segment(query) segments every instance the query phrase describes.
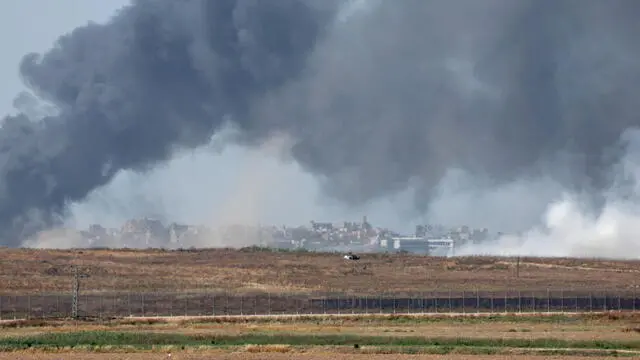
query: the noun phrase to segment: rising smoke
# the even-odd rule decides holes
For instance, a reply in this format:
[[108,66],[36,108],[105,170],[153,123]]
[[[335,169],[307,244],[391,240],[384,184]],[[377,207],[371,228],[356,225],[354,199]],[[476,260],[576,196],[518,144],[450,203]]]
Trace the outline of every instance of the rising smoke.
[[[69,204],[84,199],[89,192],[108,183],[120,170],[145,171],[170,158],[178,149],[203,147],[217,131],[230,122],[241,131],[236,141],[245,146],[261,146],[277,132],[295,140],[290,152],[298,164],[321,181],[324,193],[353,206],[409,188],[415,189],[415,208],[435,216],[448,205],[445,188],[452,173],[460,173],[473,186],[453,194],[465,204],[452,215],[461,224],[481,213],[499,228],[525,229],[555,197],[543,226],[550,229],[530,231],[525,238],[536,252],[576,252],[580,245],[546,251],[541,238],[570,239],[566,243],[577,244],[601,222],[611,224],[611,219],[632,218],[634,177],[625,176],[625,193],[619,193],[621,166],[629,170],[634,133],[623,143],[620,137],[640,122],[636,95],[640,78],[637,12],[640,6],[636,0],[483,0],[328,1],[300,0],[261,1],[257,0],[140,0],[123,9],[107,23],[85,25],[60,38],[54,47],[43,55],[29,54],[22,60],[21,76],[33,92],[58,108],[58,114],[33,122],[26,112],[5,119],[0,135],[0,237],[5,245],[16,246],[26,236],[62,222]],[[631,221],[620,220],[606,239],[633,243]],[[499,211],[490,210],[494,198],[502,198]],[[507,194],[523,193],[526,198],[512,200]],[[479,193],[496,194],[478,202]],[[528,202],[537,191],[537,203]]]

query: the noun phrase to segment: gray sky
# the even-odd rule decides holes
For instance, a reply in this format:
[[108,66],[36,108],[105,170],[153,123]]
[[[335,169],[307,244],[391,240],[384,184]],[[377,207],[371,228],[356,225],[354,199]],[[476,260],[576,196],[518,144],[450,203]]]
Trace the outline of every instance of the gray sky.
[[[32,51],[43,51],[50,47],[57,37],[88,21],[105,21],[115,10],[124,5],[128,1],[118,0],[101,1],[97,0],[62,0],[52,1],[30,0],[0,2],[0,44],[2,44],[3,55],[0,59],[0,73],[2,77],[2,84],[0,88],[0,108],[3,112],[12,111],[11,103],[18,90],[23,88],[18,75],[18,63],[23,55]],[[26,22],[30,26],[25,26]]]
[[[363,209],[345,209],[319,198],[316,181],[293,164],[282,164],[270,157],[236,148],[229,148],[220,155],[204,149],[181,155],[169,163],[146,174],[121,173],[107,186],[92,193],[87,201],[73,205],[74,225],[84,227],[91,223],[100,223],[110,226],[118,226],[129,217],[152,215],[183,222],[214,224],[222,222],[255,222],[292,225],[305,224],[311,220],[322,221],[359,220],[364,214],[377,225],[389,226],[410,232],[415,221],[407,218],[408,194],[401,195],[398,199],[378,202]],[[0,112],[4,114],[14,111],[12,102],[17,93],[24,89],[19,79],[18,66],[21,57],[30,51],[42,52],[47,50],[59,36],[89,21],[104,22],[117,9],[128,2],[121,0],[59,0],[53,1],[21,0],[0,3],[0,42],[3,46],[3,55],[0,59],[0,75],[3,80],[0,86]],[[25,22],[33,25],[24,26]]]

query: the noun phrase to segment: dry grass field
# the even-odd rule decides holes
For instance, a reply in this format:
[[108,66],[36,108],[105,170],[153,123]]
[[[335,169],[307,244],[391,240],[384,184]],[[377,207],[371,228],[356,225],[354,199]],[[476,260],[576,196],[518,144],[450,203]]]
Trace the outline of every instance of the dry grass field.
[[3,294],[33,294],[53,292],[68,292],[74,264],[80,266],[82,272],[91,275],[90,280],[83,283],[84,292],[151,291],[220,291],[240,293],[257,291],[291,293],[332,292],[350,293],[355,295],[385,292],[399,294],[431,291],[464,290],[502,291],[507,289],[541,291],[548,289],[581,290],[633,290],[639,281],[640,261],[617,261],[590,259],[563,259],[521,258],[519,276],[516,276],[516,260],[512,258],[484,257],[443,258],[403,254],[363,254],[360,262],[346,261],[338,254],[291,252],[279,252],[221,249],[189,251],[137,250],[61,250],[0,249],[0,279]]
[[[6,348],[0,352],[0,359],[132,359],[224,359],[311,360],[331,358],[335,360],[418,359],[613,359],[609,349],[617,349],[618,356],[640,356],[640,316],[635,314],[592,314],[571,316],[549,314],[548,319],[524,314],[487,319],[450,316],[445,319],[403,315],[375,318],[355,314],[350,317],[268,318],[242,317],[138,319],[134,318],[112,319],[101,317],[90,322],[74,322],[62,319],[40,320],[35,316],[32,320],[0,323],[0,341]],[[96,294],[143,292],[191,292],[239,294],[261,293],[296,294],[340,293],[349,295],[440,293],[455,291],[503,292],[508,291],[543,292],[547,291],[584,292],[610,291],[635,293],[640,273],[640,261],[618,261],[589,259],[470,257],[443,258],[403,254],[363,254],[360,261],[347,261],[339,254],[265,251],[258,249],[217,249],[192,251],[136,250],[45,250],[0,248],[0,295],[14,303],[4,303],[5,314],[10,316],[18,295],[56,293],[69,294],[74,265],[91,278],[82,282],[83,294]],[[171,346],[149,350],[149,338]],[[447,355],[409,355],[412,351],[434,353],[443,350]],[[71,345],[81,335],[89,349]],[[149,305],[161,299],[150,298]],[[301,306],[294,299],[289,305]],[[290,342],[279,343],[280,336]],[[359,342],[362,346],[354,348],[353,342]],[[269,296],[269,304],[277,298]],[[31,348],[32,341],[40,345]]]
[[411,355],[399,354],[377,355],[337,354],[328,352],[313,354],[280,354],[276,353],[262,354],[238,353],[216,353],[200,352],[198,353],[175,353],[170,357],[163,353],[135,353],[131,354],[93,353],[39,354],[28,353],[14,354],[0,354],[0,360],[168,360],[256,360],[324,360],[328,359],[337,360],[509,360],[513,359],[520,360],[601,360],[618,359],[618,357],[582,356],[533,356],[495,355]]
[[[219,336],[270,336],[274,339],[283,339],[292,336],[312,336],[316,337],[340,335],[357,337],[364,342],[374,337],[417,337],[445,339],[497,339],[531,341],[537,339],[558,339],[573,342],[573,346],[562,349],[566,354],[562,356],[553,353],[555,349],[550,346],[516,345],[492,346],[495,352],[491,354],[482,354],[484,345],[452,347],[448,355],[411,355],[401,353],[403,345],[398,348],[399,353],[392,353],[391,348],[364,344],[360,347],[327,345],[323,346],[281,343],[258,345],[245,344],[228,347],[209,347],[189,346],[185,349],[178,346],[160,346],[154,349],[131,348],[131,352],[117,346],[90,351],[70,348],[51,349],[44,351],[29,349],[0,353],[0,359],[131,359],[216,359],[241,360],[265,359],[270,360],[361,359],[464,359],[471,360],[500,359],[611,359],[623,356],[640,357],[640,316],[632,314],[610,315],[588,315],[542,319],[531,316],[522,318],[510,317],[495,318],[490,321],[469,317],[430,319],[425,318],[367,319],[355,316],[351,319],[329,318],[319,321],[256,323],[248,322],[207,322],[180,320],[152,324],[127,322],[123,320],[105,324],[67,323],[59,322],[54,326],[47,325],[3,328],[0,332],[0,343],[6,338],[24,338],[47,334],[52,335],[68,333],[109,331],[114,332],[140,332],[144,334],[177,334],[201,339]],[[624,349],[624,344],[636,344],[632,350],[622,350],[615,356],[605,356],[618,346]],[[468,354],[477,350],[477,355]]]
[[393,317],[383,316],[367,316],[357,315],[345,317],[336,317],[328,316],[315,319],[275,318],[271,322],[264,321],[254,322],[251,317],[240,318],[198,318],[130,319],[113,320],[101,323],[76,322],[68,320],[36,321],[21,321],[0,323],[0,338],[86,331],[137,332],[170,334],[175,333],[192,336],[212,336],[254,334],[339,335],[399,337],[474,338],[524,339],[526,340],[537,339],[560,338],[568,341],[640,341],[640,314],[613,314],[586,314],[540,317],[534,315],[518,316],[512,315],[488,317],[472,316],[438,316],[402,315]]

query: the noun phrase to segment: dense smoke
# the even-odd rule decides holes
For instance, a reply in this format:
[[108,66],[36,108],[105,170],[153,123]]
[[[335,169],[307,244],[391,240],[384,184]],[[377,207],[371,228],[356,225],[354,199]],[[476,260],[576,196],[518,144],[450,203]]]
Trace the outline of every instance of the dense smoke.
[[26,84],[40,97],[56,105],[60,114],[33,123],[24,115],[5,118],[0,136],[1,152],[0,225],[3,243],[16,246],[23,237],[59,222],[67,204],[84,198],[90,190],[109,182],[120,169],[144,170],[170,157],[176,148],[197,147],[208,143],[213,133],[231,117],[240,128],[252,129],[259,120],[248,118],[247,113],[252,101],[295,77],[304,68],[307,58],[332,15],[329,1],[321,5],[311,1],[285,0],[276,3],[252,0],[232,1],[162,1],[140,0],[123,9],[107,25],[89,24],[60,38],[52,49],[43,55],[29,54],[22,61],[21,74]]
[[176,149],[201,147],[227,122],[239,129],[238,144],[260,146],[275,133],[286,133],[295,141],[290,154],[304,169],[320,178],[325,193],[353,205],[409,188],[416,189],[416,210],[425,211],[437,200],[439,187],[452,171],[460,171],[489,190],[545,180],[568,193],[589,195],[576,201],[588,209],[606,209],[609,196],[605,191],[617,186],[617,166],[627,151],[619,136],[640,122],[636,98],[640,76],[637,12],[640,6],[636,0],[601,1],[597,0],[407,0],[403,1],[223,0],[140,0],[121,10],[109,23],[83,26],[60,38],[54,48],[42,55],[26,55],[20,70],[25,82],[39,97],[57,106],[58,113],[35,123],[25,114],[7,118],[0,133],[0,227],[4,244],[18,246],[21,238],[60,222],[69,203],[83,199],[90,191],[109,182],[122,169],[146,170],[171,157]]

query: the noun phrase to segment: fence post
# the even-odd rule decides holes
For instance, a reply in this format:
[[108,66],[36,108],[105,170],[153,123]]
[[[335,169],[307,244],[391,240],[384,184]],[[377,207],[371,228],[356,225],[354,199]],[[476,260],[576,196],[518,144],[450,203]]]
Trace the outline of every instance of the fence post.
[[579,298],[576,292],[575,297],[575,312],[578,313],[579,311],[579,307],[578,302]]
[[346,303],[350,310],[351,310],[351,314],[354,314],[356,309],[358,308],[358,298],[356,297],[357,296],[353,294],[351,295],[345,295]]
[[508,291],[505,291],[504,296],[504,312],[506,315],[507,311],[508,295]]
[[494,297],[495,295],[492,291],[489,296],[490,296],[490,301],[491,313],[494,313]]
[[621,297],[619,291],[617,295],[618,305],[618,312],[622,311],[621,310]]
[[636,310],[636,286],[634,283],[633,288],[633,300],[632,311],[635,312]]
[[130,292],[127,292],[127,305],[129,313],[129,317],[133,316],[132,315],[131,301],[130,296]]
[[31,319],[31,295],[28,295],[28,308],[27,319]]
[[381,315],[382,313],[382,294],[379,294],[379,309]]
[[145,303],[144,292],[141,292],[141,309],[142,317],[146,316],[145,315]]
[[532,312],[535,313],[536,313],[536,299],[537,301],[536,293],[534,292],[532,292]]
[[411,313],[411,309],[413,304],[413,299],[412,297],[408,297],[407,300],[407,313]]
[[452,292],[450,288],[449,293],[449,302],[448,300],[449,308],[449,313],[452,313]]
[[365,300],[365,314],[368,314],[368,295],[365,295],[364,302]]
[[550,291],[548,287],[547,289],[547,313],[551,312],[550,311]]
[[435,313],[438,313],[438,305],[439,293],[436,293],[434,297],[433,296],[434,302],[434,309]]
[[[225,315],[230,315],[229,310],[229,295],[228,291],[225,291],[225,299],[226,303],[225,310]],[[185,313],[186,311],[186,305],[185,306]],[[186,304],[186,302],[184,303]]]
[[356,313],[355,312],[356,303],[357,299],[356,299],[355,295],[351,295],[350,304],[352,314]]
[[199,300],[198,312],[198,316],[204,316],[209,312],[205,309],[207,308],[206,303],[206,293],[204,293],[204,296],[198,296]]
[[[167,292],[169,293],[166,293],[169,298],[168,307],[167,309],[169,318],[170,317],[173,317],[174,311],[174,309],[173,309],[175,301],[176,293],[171,292]],[[157,296],[161,296],[160,294]]]
[[241,316],[244,315],[244,311],[243,307],[244,303],[243,299],[243,295],[241,293],[240,298],[240,314]]
[[466,313],[466,291],[463,290],[462,295],[462,312],[465,313]]
[[396,311],[396,301],[397,299],[394,293],[393,298],[393,312],[395,315]]
[[521,313],[522,311],[522,299],[521,292],[519,289],[518,294],[518,312]]
[[215,293],[213,293],[212,300],[212,316],[216,317],[215,316],[215,297],[216,297]]
[[476,288],[476,313],[479,313],[480,311],[480,302],[479,291],[477,287]]
[[564,289],[561,289],[561,308],[560,312],[564,312]]
[[268,291],[268,315],[271,315],[271,293],[272,292]]

